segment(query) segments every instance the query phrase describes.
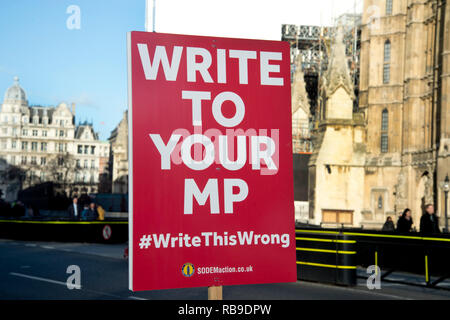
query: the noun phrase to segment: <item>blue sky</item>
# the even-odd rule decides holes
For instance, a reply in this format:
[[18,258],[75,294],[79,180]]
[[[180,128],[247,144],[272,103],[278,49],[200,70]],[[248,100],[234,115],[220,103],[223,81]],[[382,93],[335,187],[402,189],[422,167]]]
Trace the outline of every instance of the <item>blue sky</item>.
[[[93,121],[95,130],[99,132],[102,140],[107,139],[112,129],[117,125],[126,109],[127,91],[126,32],[133,30],[144,31],[145,19],[145,0],[17,0],[17,1],[0,1],[0,98],[2,102],[5,90],[13,83],[13,76],[19,76],[21,85],[27,93],[29,103],[47,106],[57,104],[63,101],[77,104],[76,115],[77,121]],[[65,24],[70,15],[66,11],[70,5],[78,5],[81,12],[80,30],[69,30]]]
[[[99,132],[102,140],[107,139],[112,129],[118,124],[126,109],[127,93],[126,31],[145,31],[145,0],[0,0],[0,97],[2,101],[5,90],[13,83],[13,76],[19,76],[22,87],[26,90],[30,104],[55,105],[61,102],[75,102],[77,121],[93,121],[95,130]],[[310,2],[299,0],[156,0],[156,32],[278,40],[281,36],[281,24],[286,23],[313,25],[331,25],[334,18],[343,13],[361,12],[363,0],[317,0]],[[69,30],[65,23],[71,15],[65,12],[70,5],[78,5],[81,11],[81,30]],[[152,0],[150,1],[148,26],[151,25]]]

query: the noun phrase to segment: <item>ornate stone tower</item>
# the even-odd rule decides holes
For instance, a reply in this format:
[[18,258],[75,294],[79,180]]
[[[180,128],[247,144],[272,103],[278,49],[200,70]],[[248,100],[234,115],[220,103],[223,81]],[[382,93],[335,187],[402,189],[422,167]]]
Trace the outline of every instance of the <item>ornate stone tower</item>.
[[367,157],[365,167],[365,179],[363,225],[379,225],[390,215],[395,216],[408,207],[412,210],[414,222],[417,226],[425,204],[431,203],[443,208],[443,194],[438,185],[449,171],[450,101],[448,97],[450,90],[450,3],[440,0],[365,0],[364,4],[361,49],[360,90],[359,108],[365,113],[367,124]]
[[343,40],[342,28],[339,28],[332,49],[329,67],[321,89],[321,105],[319,113],[319,123],[315,133],[314,151],[309,164],[309,180],[310,222],[317,224],[334,224],[359,225],[361,220],[361,213],[363,206],[364,166],[365,153],[364,136],[364,123],[362,115],[353,113],[353,106],[354,94],[353,85],[349,73]]
[[[436,176],[436,185],[439,185],[435,189],[437,193],[436,202],[438,208],[440,212],[441,217],[444,216],[445,198],[443,190],[440,187],[446,176],[450,174],[450,2],[441,0],[439,1],[433,1],[433,7],[436,13],[439,28],[438,32],[441,36],[439,44],[440,51],[435,54],[435,58],[439,61],[438,66],[438,72],[434,75],[433,82],[435,83],[440,81],[440,85],[435,92],[435,99],[437,102],[435,109],[437,122],[434,137],[436,144],[437,159]],[[444,219],[441,218],[441,224],[445,225]]]
[[299,53],[295,60],[295,71],[292,86],[292,110],[293,148],[294,153],[310,150],[309,146],[305,145],[305,144],[309,143],[309,128],[310,106],[302,69],[302,57]]

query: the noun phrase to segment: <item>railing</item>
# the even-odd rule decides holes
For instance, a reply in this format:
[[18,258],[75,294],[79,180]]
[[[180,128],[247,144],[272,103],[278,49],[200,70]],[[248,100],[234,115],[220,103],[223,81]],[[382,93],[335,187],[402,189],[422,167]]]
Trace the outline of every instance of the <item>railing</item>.
[[303,280],[323,282],[351,286],[356,285],[356,241],[341,233],[325,232],[318,233],[313,230],[296,230],[296,249],[297,279]]
[[14,219],[0,217],[0,238],[35,241],[63,241],[86,242],[121,243],[128,241],[128,223],[127,219],[111,219],[99,221],[76,221],[66,218],[54,218],[49,217]]
[[398,234],[400,233],[375,231],[356,229],[324,229],[301,227],[295,231],[321,236],[346,236],[356,241],[356,245],[355,249],[356,253],[356,265],[363,267],[367,267],[373,265],[378,266],[381,270],[381,281],[398,282],[411,285],[417,285],[417,283],[411,283],[404,281],[389,280],[387,277],[395,272],[406,272],[423,276],[423,280],[424,286],[436,288],[438,284],[450,277],[450,235],[444,234],[425,235],[418,233]]

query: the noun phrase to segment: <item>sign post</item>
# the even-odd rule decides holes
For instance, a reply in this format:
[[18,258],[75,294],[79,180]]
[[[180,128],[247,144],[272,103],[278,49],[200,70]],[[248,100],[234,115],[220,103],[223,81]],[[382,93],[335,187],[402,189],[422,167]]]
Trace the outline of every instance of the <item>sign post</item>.
[[129,130],[129,245],[129,287],[133,291],[196,287],[208,287],[208,298],[222,299],[222,285],[288,282],[296,282],[296,264],[293,186],[290,79],[290,46],[285,42],[207,37],[141,32],[130,32],[128,38]]
[[223,298],[223,290],[222,292],[223,287],[221,286],[211,286],[213,287],[208,287],[208,300],[222,300]]

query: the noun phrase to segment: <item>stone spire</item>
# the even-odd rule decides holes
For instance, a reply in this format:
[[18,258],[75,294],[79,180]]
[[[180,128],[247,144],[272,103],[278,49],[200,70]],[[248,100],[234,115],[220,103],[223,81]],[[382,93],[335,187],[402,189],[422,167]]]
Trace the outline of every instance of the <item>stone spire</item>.
[[295,70],[294,77],[292,85],[292,115],[300,108],[304,111],[306,115],[310,115],[310,106],[306,90],[306,86],[304,80],[304,75],[302,69],[302,57],[299,52],[295,60]]
[[347,59],[345,51],[344,38],[344,32],[342,26],[338,26],[337,31],[336,37],[333,45],[328,69],[326,77],[326,93],[329,98],[339,87],[342,87],[350,96],[353,100],[355,98],[354,93],[354,88],[353,83],[350,76]]

